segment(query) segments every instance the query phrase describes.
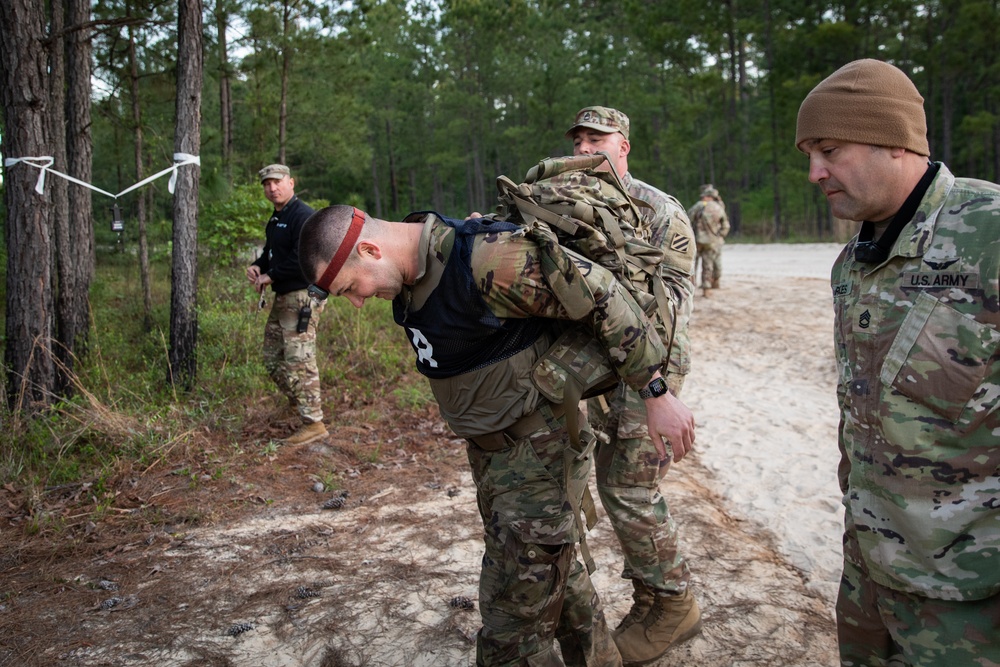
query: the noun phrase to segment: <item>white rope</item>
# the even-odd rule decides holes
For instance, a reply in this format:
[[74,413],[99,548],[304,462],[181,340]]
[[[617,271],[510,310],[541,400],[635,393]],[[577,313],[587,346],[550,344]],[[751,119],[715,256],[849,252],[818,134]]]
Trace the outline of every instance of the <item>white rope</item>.
[[173,194],[175,189],[178,168],[190,164],[200,165],[200,157],[185,153],[175,153],[173,157],[175,164],[125,189],[117,194],[113,194],[90,184],[51,168],[55,158],[48,156],[9,158],[5,158],[5,166],[10,167],[20,162],[37,168],[41,171],[34,191],[40,195],[44,194],[44,187],[46,172],[50,172],[65,179],[115,199],[166,174],[171,173],[168,188],[169,193]]

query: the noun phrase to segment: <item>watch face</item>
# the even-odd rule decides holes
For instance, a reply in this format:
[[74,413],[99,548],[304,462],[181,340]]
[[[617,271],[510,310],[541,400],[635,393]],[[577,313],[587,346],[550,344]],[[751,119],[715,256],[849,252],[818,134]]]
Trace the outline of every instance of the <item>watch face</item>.
[[653,380],[644,388],[639,391],[640,397],[644,399],[662,396],[666,393],[668,389],[665,380],[661,377]]

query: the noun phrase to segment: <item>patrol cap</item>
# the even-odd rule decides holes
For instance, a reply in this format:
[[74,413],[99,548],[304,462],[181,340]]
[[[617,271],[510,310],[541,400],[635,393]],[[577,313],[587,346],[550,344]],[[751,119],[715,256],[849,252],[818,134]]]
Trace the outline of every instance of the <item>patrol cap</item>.
[[580,127],[584,127],[606,133],[619,132],[628,140],[629,134],[629,119],[624,113],[612,108],[600,106],[591,106],[580,110],[577,114],[573,125],[566,133],[567,138],[571,138],[573,132]]
[[259,170],[259,175],[261,183],[269,179],[275,179],[279,180],[285,177],[290,177],[290,171],[287,166],[280,164],[271,164]]
[[713,187],[709,187],[702,190],[701,196],[705,197],[718,198],[719,194],[717,190]]

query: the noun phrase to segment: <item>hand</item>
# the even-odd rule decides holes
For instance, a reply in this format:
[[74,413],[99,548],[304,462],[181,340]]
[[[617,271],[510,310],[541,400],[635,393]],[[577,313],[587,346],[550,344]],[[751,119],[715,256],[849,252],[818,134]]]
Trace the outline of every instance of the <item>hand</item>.
[[479,212],[475,211],[470,214],[470,215],[465,217],[464,219],[466,220],[482,218],[485,217]]
[[273,282],[271,278],[268,273],[264,273],[258,275],[255,281],[255,289],[260,293],[264,292],[265,287]]
[[260,267],[256,265],[251,265],[246,269],[246,274],[249,281],[252,284],[256,287],[257,280],[260,274]]
[[660,397],[645,399],[648,432],[662,462],[668,459],[665,442],[671,445],[673,461],[680,461],[693,448],[695,440],[695,421],[690,409],[678,398],[668,392]]

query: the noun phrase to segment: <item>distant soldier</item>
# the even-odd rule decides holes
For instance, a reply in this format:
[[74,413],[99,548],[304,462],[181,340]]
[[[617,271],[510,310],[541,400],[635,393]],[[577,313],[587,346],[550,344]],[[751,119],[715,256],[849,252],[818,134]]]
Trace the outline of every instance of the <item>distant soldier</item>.
[[730,229],[730,224],[722,201],[717,190],[709,183],[701,188],[701,199],[687,212],[695,231],[698,258],[701,262],[701,285],[704,296],[709,296],[709,290],[719,288],[722,271],[722,248]]
[[958,178],[941,162],[930,162],[923,98],[903,71],[884,62],[867,58],[846,64],[818,84],[802,102],[797,118],[796,147],[809,157],[809,179],[821,188],[835,217],[863,222],[859,233],[844,249],[832,268],[835,352],[837,359],[840,453],[839,477],[845,506],[844,570],[836,608],[841,665],[955,666],[1000,665],[1000,320],[1000,185],[972,178]]
[[263,350],[264,364],[271,377],[288,400],[288,405],[280,413],[297,413],[302,425],[285,442],[289,444],[304,444],[327,436],[328,432],[324,424],[316,352],[316,324],[321,306],[314,307],[307,291],[308,283],[302,274],[298,257],[299,236],[302,225],[315,211],[295,195],[293,179],[286,165],[272,164],[261,169],[259,173],[265,196],[275,208],[266,226],[263,253],[246,269],[247,277],[256,291],[262,294],[269,284],[275,296],[265,327]]

